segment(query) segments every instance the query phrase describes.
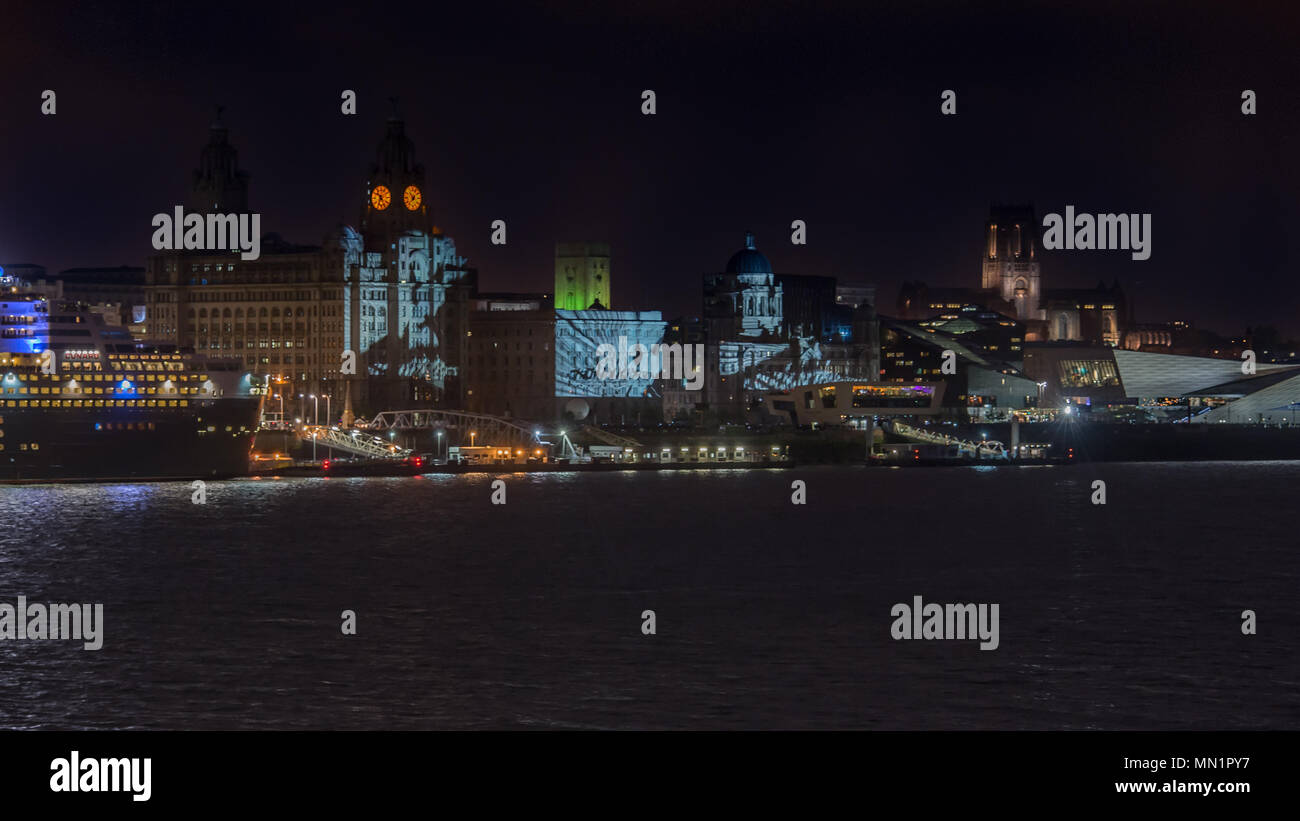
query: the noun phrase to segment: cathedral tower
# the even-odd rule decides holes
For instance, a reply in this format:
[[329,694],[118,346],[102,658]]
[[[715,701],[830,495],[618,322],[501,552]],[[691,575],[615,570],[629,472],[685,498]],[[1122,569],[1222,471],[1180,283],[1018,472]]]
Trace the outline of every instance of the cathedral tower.
[[993,206],[985,230],[981,288],[996,292],[999,297],[1015,305],[1017,319],[1024,320],[1044,319],[1044,312],[1040,306],[1042,295],[1037,248],[1038,226],[1032,206]]

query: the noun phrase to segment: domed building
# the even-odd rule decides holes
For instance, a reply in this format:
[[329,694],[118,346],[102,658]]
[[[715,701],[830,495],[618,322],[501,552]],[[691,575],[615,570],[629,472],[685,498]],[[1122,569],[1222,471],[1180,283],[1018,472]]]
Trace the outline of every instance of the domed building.
[[783,322],[783,288],[776,281],[771,264],[763,253],[756,248],[753,232],[746,231],[742,248],[732,255],[723,273],[704,275],[704,314],[711,338],[717,340],[741,339],[756,340],[777,338]]
[[745,246],[735,253],[730,259],[726,268],[726,274],[765,274],[769,275],[773,274],[773,270],[765,255],[755,248],[753,232],[745,231]]

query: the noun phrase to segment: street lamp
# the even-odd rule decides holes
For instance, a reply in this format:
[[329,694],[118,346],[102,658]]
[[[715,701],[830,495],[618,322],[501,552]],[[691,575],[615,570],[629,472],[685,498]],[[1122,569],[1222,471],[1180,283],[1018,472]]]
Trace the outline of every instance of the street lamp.
[[438,444],[437,451],[439,458],[442,458],[442,441],[443,431],[439,429],[436,433]]
[[[331,395],[325,395],[327,403],[327,426],[332,427],[332,415],[330,409]],[[327,442],[327,458],[332,458],[332,451]]]
[[309,397],[313,399],[314,407],[314,429],[312,433],[313,452],[312,461],[316,461],[317,452],[316,451],[316,444],[319,426],[318,401],[318,396],[312,393]]

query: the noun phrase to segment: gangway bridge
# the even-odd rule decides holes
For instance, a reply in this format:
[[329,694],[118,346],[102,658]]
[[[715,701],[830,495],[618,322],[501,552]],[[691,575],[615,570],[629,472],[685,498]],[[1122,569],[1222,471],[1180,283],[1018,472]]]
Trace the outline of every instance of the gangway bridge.
[[609,432],[589,424],[581,427],[578,431],[586,436],[609,445],[625,447],[639,448],[642,444],[637,440]]
[[315,442],[318,447],[324,447],[368,458],[405,458],[411,454],[411,449],[401,447],[359,430],[346,431],[324,426],[303,426],[297,429],[298,438],[307,442]]
[[891,432],[907,440],[920,443],[953,446],[957,447],[960,454],[976,459],[1009,459],[1010,455],[1002,442],[995,440],[972,441],[920,428],[895,420],[890,425]]
[[[319,445],[370,458],[405,458],[412,449],[397,447],[381,435],[422,431],[456,430],[462,442],[472,433],[474,439],[484,444],[522,446],[542,445],[558,448],[557,456],[577,458],[577,454],[566,430],[552,431],[529,421],[473,412],[438,409],[382,411],[369,421],[358,420],[354,429],[344,430],[322,426],[305,426],[298,428],[298,436],[306,441],[315,440]],[[641,447],[637,440],[609,432],[591,425],[583,425],[572,433],[583,438],[621,447]]]
[[450,429],[475,432],[477,441],[493,444],[530,445],[543,442],[541,426],[531,424],[525,421],[478,413],[435,409],[383,411],[368,422],[359,422],[357,426],[369,431],[409,431]]

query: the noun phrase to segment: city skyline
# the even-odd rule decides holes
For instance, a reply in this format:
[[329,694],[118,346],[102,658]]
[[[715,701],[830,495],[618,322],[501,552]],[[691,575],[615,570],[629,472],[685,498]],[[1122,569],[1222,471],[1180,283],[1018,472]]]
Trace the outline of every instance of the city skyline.
[[[577,238],[610,243],[614,260],[616,304],[698,314],[698,277],[718,268],[740,231],[751,229],[778,271],[874,283],[884,314],[904,281],[959,288],[972,281],[978,228],[992,202],[1033,202],[1040,215],[1064,209],[1153,213],[1154,254],[1143,262],[1117,252],[1045,252],[1042,276],[1052,287],[1084,287],[1118,278],[1145,321],[1187,320],[1229,336],[1265,324],[1293,337],[1299,329],[1288,308],[1300,294],[1286,270],[1298,255],[1285,227],[1293,217],[1297,162],[1279,149],[1297,116],[1282,50],[1256,49],[1260,40],[1280,36],[1269,11],[1244,11],[1213,33],[1191,30],[1183,47],[1201,49],[1204,65],[1179,72],[1138,48],[1162,18],[1134,9],[1131,39],[1116,37],[1115,22],[1085,21],[1074,11],[1033,11],[996,22],[956,9],[922,9],[935,25],[894,45],[881,36],[892,10],[867,35],[854,28],[851,8],[831,6],[779,28],[770,13],[731,5],[634,13],[630,22],[595,13],[573,28],[574,13],[561,3],[492,22],[484,11],[454,10],[438,20],[459,37],[412,47],[429,22],[416,12],[404,27],[364,20],[369,42],[323,73],[310,70],[327,57],[305,34],[242,31],[246,47],[277,36],[276,48],[246,48],[253,58],[234,66],[222,58],[219,43],[232,22],[178,11],[153,18],[151,35],[169,46],[128,55],[88,88],[80,62],[101,54],[99,38],[64,63],[43,59],[41,11],[25,10],[18,20],[37,35],[7,53],[23,67],[2,74],[0,89],[22,127],[7,139],[7,150],[32,160],[10,165],[1,184],[24,195],[4,203],[3,259],[62,268],[142,264],[149,251],[149,216],[179,200],[214,107],[221,103],[265,229],[296,243],[317,244],[333,225],[353,222],[367,158],[395,97],[430,177],[427,193],[434,219],[480,271],[484,291],[550,291],[553,243]],[[71,230],[46,216],[71,206],[100,215]],[[996,35],[1019,43],[1015,57],[985,53],[971,44]],[[1104,80],[1076,76],[1068,64],[1085,56],[1109,67]],[[1032,35],[1070,19],[1077,40],[1050,43]],[[325,39],[343,11],[326,7],[308,25]],[[1258,92],[1259,115],[1243,116],[1238,96],[1245,87]],[[808,245],[789,245],[790,223],[799,218],[808,225]],[[154,122],[144,139],[102,124]],[[40,114],[40,91],[59,91],[58,114]],[[940,115],[940,91],[957,90],[957,116]],[[339,93],[357,90],[358,115],[339,113]],[[507,246],[489,242],[495,218],[510,225]],[[657,93],[657,113],[643,116],[640,95],[648,87]],[[287,80],[281,89],[254,80],[270,69]],[[114,27],[91,12],[71,25]],[[154,61],[180,62],[179,72],[150,71]],[[634,60],[617,46],[635,30]],[[853,31],[870,39],[873,49],[853,49]],[[754,59],[775,49],[788,62]],[[679,57],[646,63],[645,51]],[[930,60],[906,57],[908,44]]]
[[[6,8],[0,42],[0,646],[0,725],[10,733],[10,792],[64,805],[381,804],[429,794],[428,756],[396,749],[392,732],[513,732],[858,731],[883,793],[935,798],[1001,807],[1148,793],[1212,796],[1216,806],[1277,791],[1295,711],[1299,561],[1289,510],[1300,473],[1300,220],[1300,7],[1281,1],[1054,0],[978,5],[951,0],[522,0],[405,4],[41,0]],[[793,791],[826,780],[780,763],[780,780]],[[502,774],[539,772],[531,755]]]

